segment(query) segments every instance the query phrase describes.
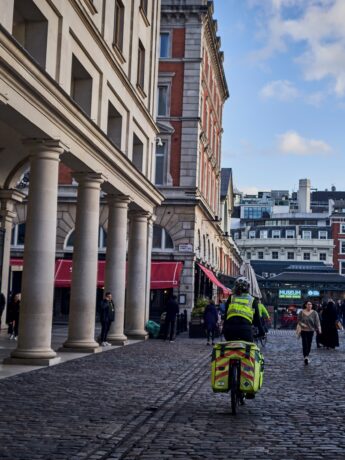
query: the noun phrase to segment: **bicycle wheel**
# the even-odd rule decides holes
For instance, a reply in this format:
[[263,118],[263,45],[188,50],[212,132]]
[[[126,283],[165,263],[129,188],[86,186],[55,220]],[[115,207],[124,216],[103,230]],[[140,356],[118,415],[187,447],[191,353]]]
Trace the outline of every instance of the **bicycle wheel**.
[[239,395],[238,380],[239,376],[238,367],[236,363],[233,363],[231,366],[230,377],[231,375],[231,401],[232,415],[236,415],[237,411],[237,407],[239,403]]

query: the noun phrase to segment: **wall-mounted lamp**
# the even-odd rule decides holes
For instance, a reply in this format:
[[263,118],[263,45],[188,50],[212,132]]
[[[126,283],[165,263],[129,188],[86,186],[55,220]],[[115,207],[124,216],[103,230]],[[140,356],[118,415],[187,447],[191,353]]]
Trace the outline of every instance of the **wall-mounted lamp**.
[[159,137],[157,137],[156,140],[156,145],[160,147],[163,146],[163,143],[161,138]]

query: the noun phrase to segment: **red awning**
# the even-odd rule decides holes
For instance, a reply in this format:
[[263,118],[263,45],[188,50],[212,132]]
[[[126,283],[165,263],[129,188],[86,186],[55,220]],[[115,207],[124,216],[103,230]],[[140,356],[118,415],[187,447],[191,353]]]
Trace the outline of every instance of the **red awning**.
[[[59,288],[67,287],[71,287],[72,275],[72,260],[57,259],[55,269],[55,287],[61,287]],[[97,287],[104,287],[104,283],[105,261],[98,261],[98,266]]]
[[183,266],[183,262],[151,262],[151,289],[164,289],[178,287],[179,285],[180,277]]
[[205,274],[210,281],[221,289],[222,289],[224,295],[230,295],[231,293],[231,289],[228,288],[223,285],[216,277],[211,270],[210,270],[198,263],[198,265],[200,268]]
[[[179,287],[180,277],[183,266],[183,262],[151,262],[151,289],[163,289]],[[57,259],[55,265],[55,287],[62,288],[67,288],[71,286],[72,276],[72,260],[62,259]],[[98,261],[97,287],[104,287],[105,273],[105,261]],[[12,266],[19,265],[23,265],[23,259],[11,259],[10,263]]]

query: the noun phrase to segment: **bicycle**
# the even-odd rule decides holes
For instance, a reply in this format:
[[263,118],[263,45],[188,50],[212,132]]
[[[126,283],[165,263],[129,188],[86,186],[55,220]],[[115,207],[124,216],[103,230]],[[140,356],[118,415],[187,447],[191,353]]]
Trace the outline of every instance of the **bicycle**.
[[241,371],[241,360],[237,359],[231,359],[229,365],[229,383],[231,399],[231,404],[232,414],[235,415],[237,414],[237,407],[240,405],[244,405],[245,395],[240,389]]
[[258,328],[253,326],[253,337],[254,343],[258,345],[260,344],[263,348],[266,346],[267,342],[267,331],[264,336],[259,336],[258,333]]

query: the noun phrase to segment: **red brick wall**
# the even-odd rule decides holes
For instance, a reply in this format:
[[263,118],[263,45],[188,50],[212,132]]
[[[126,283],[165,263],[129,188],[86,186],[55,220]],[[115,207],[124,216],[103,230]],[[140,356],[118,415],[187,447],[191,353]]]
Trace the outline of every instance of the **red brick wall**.
[[170,116],[182,116],[183,98],[183,92],[184,70],[184,64],[179,62],[177,63],[160,62],[159,67],[159,72],[174,72],[175,75],[172,80],[172,84],[170,102]]
[[177,58],[179,58],[184,57],[185,49],[185,29],[183,28],[181,29],[173,29],[173,34],[172,53],[172,57]]
[[59,176],[58,183],[62,185],[71,184],[72,184],[72,179],[71,172],[72,170],[68,167],[62,163],[60,161],[59,168]]
[[339,270],[340,265],[340,261],[345,261],[345,254],[339,254],[340,252],[340,240],[344,239],[345,241],[345,234],[341,233],[340,232],[340,226],[341,224],[337,222],[333,222],[335,223],[332,223],[332,237],[334,241],[333,258],[333,263],[335,270]]

